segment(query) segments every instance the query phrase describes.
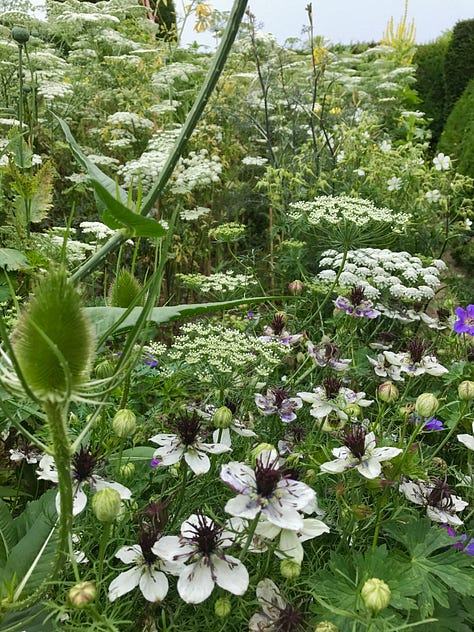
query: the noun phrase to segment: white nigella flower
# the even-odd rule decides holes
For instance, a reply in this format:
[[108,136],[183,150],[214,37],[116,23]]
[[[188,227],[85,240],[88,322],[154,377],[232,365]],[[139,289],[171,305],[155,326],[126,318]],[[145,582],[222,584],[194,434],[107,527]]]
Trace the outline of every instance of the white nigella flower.
[[333,455],[337,457],[335,460],[322,464],[320,468],[322,472],[331,473],[341,473],[351,469],[357,469],[360,474],[369,479],[373,479],[379,477],[382,471],[381,462],[392,459],[402,452],[401,448],[388,447],[376,448],[375,436],[373,432],[367,433],[361,424],[354,424],[346,434],[344,440],[344,447],[336,448],[332,449]]
[[311,404],[310,414],[317,419],[322,419],[334,412],[340,420],[347,421],[348,416],[344,410],[350,405],[356,404],[361,407],[367,407],[374,401],[364,399],[366,392],[356,392],[346,387],[342,387],[342,380],[331,376],[323,379],[323,386],[315,387],[314,392],[298,392],[297,394],[302,400]]
[[404,379],[401,375],[401,366],[394,365],[389,363],[386,357],[385,352],[384,352],[377,355],[377,359],[374,359],[369,356],[366,356],[369,363],[374,367],[374,373],[380,377],[386,377],[392,380],[397,381],[404,381]]
[[178,462],[183,458],[191,469],[197,475],[207,473],[210,468],[210,460],[206,453],[217,454],[221,454],[225,452],[231,451],[231,448],[223,443],[206,443],[202,441],[199,435],[201,424],[196,413],[182,415],[176,419],[175,423],[177,434],[157,434],[149,439],[160,446],[153,454],[153,459],[161,459],[161,465],[165,466],[172,465]]
[[242,595],[246,592],[249,581],[249,576],[247,570],[240,560],[224,553],[224,549],[230,547],[234,537],[232,533],[223,531],[212,519],[202,514],[193,514],[181,525],[181,536],[163,536],[152,548],[152,552],[156,555],[172,562],[188,562],[180,573],[177,586],[180,597],[187,603],[195,604],[203,602],[210,596],[216,584],[220,587],[238,596]]
[[436,170],[440,171],[445,170],[449,170],[451,165],[451,158],[443,153],[439,153],[433,160],[433,164]]
[[115,555],[118,559],[127,564],[135,564],[132,568],[119,574],[111,583],[109,587],[108,596],[111,602],[139,586],[143,595],[146,600],[154,603],[163,601],[167,594],[169,586],[166,572],[178,576],[183,567],[182,563],[162,559],[153,549],[159,535],[154,533],[152,529],[143,527],[141,531],[138,544],[121,547]]
[[[73,515],[77,515],[83,511],[87,503],[87,496],[83,488],[86,484],[94,493],[105,488],[111,488],[116,490],[119,494],[122,500],[129,500],[131,497],[131,491],[126,487],[114,481],[108,481],[95,474],[95,470],[102,465],[103,461],[98,457],[97,453],[85,448],[81,448],[79,452],[75,453],[72,458],[72,469],[71,473],[73,480]],[[37,471],[38,478],[56,483],[58,483],[58,475],[54,460],[51,455],[44,455],[39,463]],[[59,493],[56,499],[56,507],[59,513]]]
[[264,327],[264,336],[260,336],[259,339],[264,342],[278,342],[286,346],[289,346],[299,341],[303,336],[303,334],[291,334],[285,329],[286,323],[286,315],[277,312],[271,324]]
[[[256,433],[248,427],[245,422],[233,417],[231,422],[228,428],[217,428],[212,435],[214,443],[221,443],[231,448],[231,430],[240,436],[247,437],[257,437]],[[202,409],[192,405],[186,409],[190,412],[196,411],[199,416],[211,423],[218,408],[211,404],[206,404]],[[236,406],[230,402],[226,400],[226,406],[231,412],[233,416],[236,411]]]
[[286,630],[298,630],[302,628],[304,618],[301,612],[283,599],[278,588],[272,580],[267,578],[259,582],[256,589],[257,598],[262,609],[254,614],[249,621],[249,632],[276,632]]
[[265,396],[256,392],[255,397],[255,403],[261,414],[267,416],[277,414],[283,422],[288,423],[296,419],[295,411],[302,407],[302,400],[298,397],[289,397],[287,392],[281,388],[269,388]]
[[311,358],[321,367],[328,367],[338,372],[347,371],[352,360],[350,359],[342,359],[340,356],[340,350],[338,346],[324,339],[320,344],[315,345],[308,339],[308,352]]
[[234,516],[251,520],[261,513],[269,522],[284,529],[299,530],[303,528],[303,520],[299,512],[304,510],[310,505],[314,505],[316,496],[314,492],[308,485],[285,476],[285,471],[280,467],[279,458],[276,450],[262,450],[256,460],[256,464],[254,469],[245,464],[237,462],[231,462],[221,466],[220,478],[239,495],[229,500],[225,507],[225,511]]
[[429,346],[421,340],[415,338],[410,340],[408,347],[408,351],[405,353],[397,354],[390,351],[385,351],[384,354],[387,361],[394,366],[399,366],[401,371],[406,373],[411,376],[416,376],[426,374],[434,376],[439,376],[448,372],[448,369],[439,364],[435,356],[425,354]]
[[406,497],[417,505],[426,506],[427,510],[427,514],[430,519],[436,522],[454,525],[462,525],[462,520],[455,514],[463,509],[469,504],[458,496],[454,495],[445,481],[435,478],[429,481],[405,481],[401,483],[399,487],[400,491],[404,493]]
[[15,461],[20,461],[25,460],[27,464],[32,464],[37,463],[41,460],[43,456],[41,452],[32,445],[25,442],[23,449],[10,449],[10,460]]
[[457,439],[464,445],[468,448],[472,450],[474,450],[474,421],[472,424],[472,429],[473,433],[472,435],[466,434],[468,433],[464,434],[457,435]]
[[297,563],[301,564],[304,554],[302,543],[310,539],[312,539],[330,531],[329,527],[321,520],[314,518],[303,518],[303,527],[297,531],[282,528],[263,519],[258,522],[255,532],[256,536],[268,540],[274,540],[279,537],[278,546],[275,554],[279,557],[285,559],[289,559]]

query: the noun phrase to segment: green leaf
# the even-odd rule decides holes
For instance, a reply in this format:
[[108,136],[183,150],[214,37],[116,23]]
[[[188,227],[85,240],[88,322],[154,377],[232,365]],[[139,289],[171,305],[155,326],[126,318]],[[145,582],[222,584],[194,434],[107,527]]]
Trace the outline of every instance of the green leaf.
[[[146,461],[150,461],[153,457],[156,448],[147,446],[136,446],[136,447],[124,450],[123,450],[121,458],[122,462],[125,461],[133,462]],[[108,461],[113,462],[119,460],[119,456],[111,455]]]
[[11,516],[10,511],[6,503],[0,500],[0,563],[3,567],[11,550],[17,541],[15,524],[13,519]]
[[146,237],[162,237],[166,234],[166,230],[160,223],[153,219],[141,216],[130,209],[113,195],[109,191],[103,184],[92,177],[91,182],[98,197],[102,201],[106,208],[102,215],[102,220],[109,228],[116,229],[127,228],[132,229],[135,236]]
[[[83,167],[87,172],[90,179],[100,183],[109,193],[114,199],[118,190],[121,202],[126,206],[128,202],[128,194],[120,187],[118,187],[115,181],[105,174],[93,163],[89,159],[79,146],[73,136],[67,123],[59,117],[55,116],[58,121],[69,144],[72,152],[76,159]],[[104,208],[104,206],[101,202],[98,207],[101,212]]]
[[28,262],[24,254],[16,249],[8,248],[0,248],[0,268],[3,268],[7,270],[17,270],[29,268]]
[[15,599],[20,599],[32,593],[49,579],[55,556],[56,534],[56,513],[55,504],[56,490],[49,490],[39,500],[29,503],[21,516],[15,522],[18,539],[17,543],[12,549],[4,567],[1,571],[0,578],[4,598],[7,586],[13,586]]
[[52,632],[58,628],[51,617],[47,620],[45,619],[50,615],[50,611],[41,603],[33,606],[25,610],[14,612],[8,612],[3,619],[0,620],[1,628],[2,632]]
[[[269,301],[266,297],[253,297],[228,301],[209,303],[158,307],[153,309],[150,315],[149,320],[157,324],[167,323],[177,319],[206,313],[219,310],[226,309],[246,304]],[[113,329],[127,311],[125,308],[113,307],[89,307],[84,309],[95,329],[96,338],[99,339],[108,331],[110,331],[109,336],[113,333],[130,328],[134,326],[142,311],[142,307],[136,307],[131,310],[124,320]]]

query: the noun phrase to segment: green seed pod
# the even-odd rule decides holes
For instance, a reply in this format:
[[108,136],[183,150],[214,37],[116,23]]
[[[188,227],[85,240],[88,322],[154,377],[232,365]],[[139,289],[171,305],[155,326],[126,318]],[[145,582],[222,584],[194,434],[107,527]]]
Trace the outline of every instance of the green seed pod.
[[459,384],[458,389],[458,394],[460,399],[464,401],[469,401],[474,399],[474,382],[469,380],[465,380]]
[[319,623],[318,623],[316,627],[314,632],[339,632],[339,628],[334,624],[331,622],[327,621],[323,621]]
[[213,419],[214,427],[218,429],[222,429],[229,428],[232,422],[233,418],[232,412],[227,406],[223,406],[218,408],[214,414]]
[[280,562],[280,572],[283,577],[287,579],[294,579],[300,576],[301,572],[301,565],[293,560],[289,559],[285,559]]
[[377,392],[379,400],[383,402],[390,403],[394,402],[398,399],[399,395],[399,391],[396,385],[395,385],[390,381],[386,381],[379,386]]
[[71,604],[72,605],[77,608],[84,608],[94,600],[97,592],[96,587],[94,583],[88,581],[84,581],[77,584],[70,589],[68,595],[68,599]]
[[142,287],[138,280],[126,269],[122,269],[117,275],[110,287],[108,302],[110,306],[126,308],[135,303],[139,306],[143,302],[136,302]]
[[112,376],[114,372],[115,368],[115,363],[108,359],[104,359],[97,363],[95,367],[95,374],[98,379],[104,379]]
[[127,463],[122,465],[120,468],[119,472],[121,476],[125,479],[132,479],[135,473],[136,468],[133,462],[129,462]]
[[368,609],[374,612],[379,612],[387,607],[391,598],[391,591],[388,585],[383,580],[376,578],[371,578],[366,581],[362,587],[361,594],[363,601]]
[[26,309],[20,316],[12,337],[12,345],[22,373],[30,389],[42,401],[64,401],[74,395],[75,391],[86,382],[89,376],[95,347],[90,323],[83,308],[81,298],[72,283],[68,280],[64,269],[52,271],[37,284],[33,297]]
[[30,37],[30,31],[25,27],[14,26],[11,31],[12,38],[21,46],[25,44],[29,41]]
[[424,393],[417,397],[415,404],[415,411],[421,416],[426,418],[431,417],[435,414],[439,407],[439,402],[435,395],[431,393]]
[[217,617],[224,619],[228,617],[232,610],[231,601],[225,597],[217,599],[214,605],[214,611]]
[[105,487],[94,494],[92,501],[92,509],[97,519],[101,522],[112,522],[119,517],[121,506],[121,498],[119,492],[114,489],[109,487]]
[[133,435],[136,429],[136,416],[131,410],[127,409],[119,409],[115,415],[112,421],[112,426],[114,431],[117,436],[121,438],[125,438]]

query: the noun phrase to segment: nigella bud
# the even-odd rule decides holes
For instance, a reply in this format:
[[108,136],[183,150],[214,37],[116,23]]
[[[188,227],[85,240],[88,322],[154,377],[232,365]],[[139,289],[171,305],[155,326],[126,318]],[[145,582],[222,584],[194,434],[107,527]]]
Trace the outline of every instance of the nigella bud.
[[251,450],[251,454],[252,462],[254,465],[256,461],[261,452],[265,450],[275,450],[275,448],[272,444],[266,443],[260,443]]
[[121,507],[121,498],[119,492],[114,489],[109,487],[105,487],[94,494],[92,501],[92,509],[97,519],[101,522],[109,523],[114,521],[118,517]]
[[34,295],[26,309],[20,316],[12,337],[12,346],[25,381],[35,396],[41,401],[66,401],[86,382],[89,376],[95,347],[93,339],[91,325],[82,305],[82,301],[76,289],[68,279],[64,268],[51,272],[40,280],[35,288]]
[[388,585],[383,580],[376,578],[371,578],[366,581],[362,587],[361,594],[363,600],[367,608],[373,612],[377,613],[386,608],[389,604],[391,597],[391,591]]
[[349,418],[356,418],[360,416],[362,411],[361,412],[361,407],[357,404],[350,404],[344,408],[343,412],[346,413]]
[[397,387],[390,381],[386,381],[379,386],[377,392],[379,400],[386,403],[390,403],[394,402],[398,399],[399,395],[399,391]]
[[70,589],[68,593],[68,599],[71,604],[72,605],[77,608],[83,608],[90,604],[95,598],[97,592],[96,587],[94,583],[88,581],[84,581],[77,584]]
[[289,283],[288,288],[292,295],[300,295],[303,291],[305,286],[304,285],[301,280],[294,280],[293,282]]
[[112,421],[112,426],[115,433],[119,438],[125,438],[129,437],[135,433],[136,427],[136,416],[131,410],[127,409],[119,409],[115,415]]
[[431,417],[435,414],[439,407],[439,402],[435,395],[431,393],[424,393],[417,397],[415,404],[415,411],[422,417],[426,418]]
[[129,463],[124,464],[120,467],[119,472],[122,477],[127,480],[128,479],[132,479],[134,475],[136,470],[135,466],[133,462],[129,462]]
[[214,427],[218,429],[224,429],[229,428],[233,420],[232,412],[227,406],[223,406],[218,408],[214,414],[213,419]]
[[314,631],[315,632],[339,632],[339,628],[334,624],[331,622],[327,621],[323,621],[319,623],[318,623]]
[[294,579],[300,576],[301,572],[301,564],[298,563],[290,559],[285,559],[280,562],[280,572],[283,577],[287,579]]
[[21,46],[22,46],[28,42],[30,38],[30,31],[25,27],[14,26],[11,31],[12,38]]
[[231,612],[232,608],[231,601],[225,597],[217,599],[214,605],[214,611],[216,616],[223,619],[228,617]]
[[115,368],[115,363],[110,360],[106,359],[99,362],[95,367],[95,374],[98,379],[104,379],[112,376],[114,372]]
[[458,389],[458,394],[460,399],[464,401],[469,401],[474,399],[474,382],[469,380],[465,380],[459,384]]

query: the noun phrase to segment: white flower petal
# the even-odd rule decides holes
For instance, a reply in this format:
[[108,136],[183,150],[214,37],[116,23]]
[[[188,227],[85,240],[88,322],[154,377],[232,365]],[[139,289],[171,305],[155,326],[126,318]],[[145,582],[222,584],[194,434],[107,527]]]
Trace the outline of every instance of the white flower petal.
[[189,554],[193,552],[196,548],[183,541],[179,536],[162,536],[152,547],[152,552],[157,556],[168,561],[176,561],[182,558],[187,558]]
[[158,434],[148,439],[152,442],[157,444],[161,446],[165,446],[168,445],[172,443],[176,443],[177,438],[178,439],[177,435],[173,434]]
[[404,481],[399,486],[400,491],[404,493],[407,498],[414,503],[418,505],[425,505],[424,496],[420,485],[410,481]]
[[288,529],[297,531],[303,527],[303,519],[296,509],[290,506],[284,506],[283,503],[276,498],[272,498],[265,507],[262,507],[262,512],[268,521],[269,521],[283,529]]
[[363,459],[362,462],[357,465],[356,468],[359,472],[361,474],[368,479],[373,479],[378,477],[381,473],[382,469],[380,463],[377,459],[371,458]]
[[301,564],[304,554],[302,545],[298,538],[297,532],[286,529],[283,529],[280,536],[279,547],[280,552],[284,554],[284,557],[289,558],[293,561]]
[[221,443],[215,443],[211,444],[205,443],[199,443],[199,449],[212,454],[220,454],[231,451],[231,447],[223,442]]
[[178,592],[180,596],[186,603],[197,604],[202,602],[210,596],[214,588],[214,584],[210,567],[206,565],[205,560],[201,558],[200,560],[186,567],[182,572],[179,577],[177,585]]
[[344,459],[338,459],[321,464],[320,471],[328,473],[341,473],[345,471],[351,467],[350,463]]
[[122,500],[129,500],[132,494],[130,489],[121,484],[114,481],[109,481],[105,480],[100,477],[94,477],[94,486],[95,492],[105,488],[112,488],[118,492]]
[[143,572],[139,582],[140,590],[147,601],[155,603],[163,601],[167,594],[169,586],[167,576],[162,572],[152,568],[148,569],[146,566],[146,570]]
[[230,499],[225,506],[225,511],[231,515],[249,519],[253,518],[260,512],[261,508],[255,499],[251,499],[248,495],[239,494],[234,498]]
[[472,450],[474,450],[474,437],[473,435],[465,434],[459,434],[461,435],[457,435],[457,438],[459,442],[460,442],[468,448]]
[[458,526],[463,524],[462,520],[458,516],[453,513],[444,510],[439,508],[428,505],[427,508],[427,514],[430,519],[436,522],[449,524]]
[[256,485],[255,473],[248,465],[234,461],[229,463],[228,463],[221,466],[220,478],[235,491],[242,493],[248,493],[249,489],[254,489]]
[[249,575],[245,566],[235,557],[226,555],[223,559],[213,554],[212,559],[212,565],[216,583],[222,588],[230,592],[235,595],[243,595],[247,590],[249,582]]
[[132,568],[123,572],[112,581],[109,587],[108,596],[110,601],[114,601],[119,597],[134,589],[139,583],[142,572],[142,568],[135,566]]
[[142,550],[140,544],[135,544],[137,545],[125,546],[120,548],[115,555],[120,560],[125,563],[134,563],[143,556]]
[[210,468],[210,461],[206,454],[198,450],[188,449],[184,455],[184,459],[191,469],[196,475],[204,474],[208,472]]
[[277,621],[280,615],[281,611],[285,609],[286,603],[281,597],[279,589],[271,579],[265,578],[267,579],[262,580],[257,584],[256,595],[264,613],[274,621]]

